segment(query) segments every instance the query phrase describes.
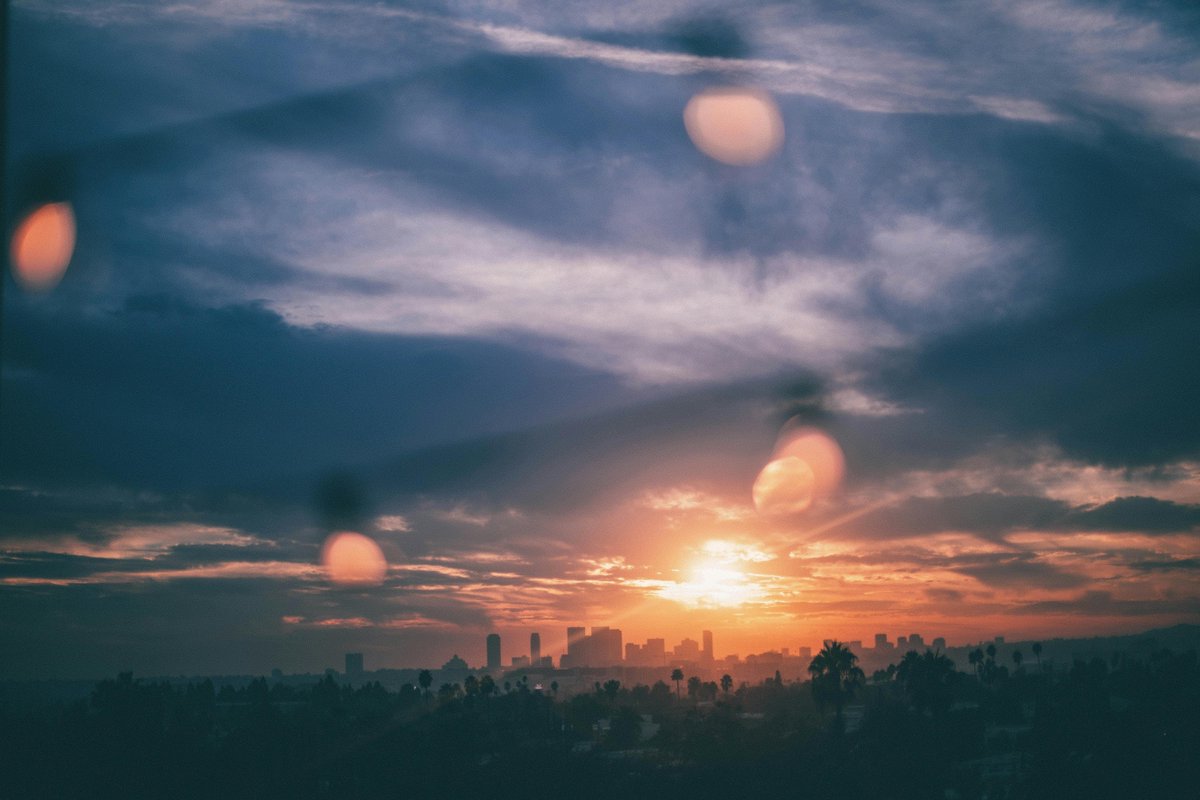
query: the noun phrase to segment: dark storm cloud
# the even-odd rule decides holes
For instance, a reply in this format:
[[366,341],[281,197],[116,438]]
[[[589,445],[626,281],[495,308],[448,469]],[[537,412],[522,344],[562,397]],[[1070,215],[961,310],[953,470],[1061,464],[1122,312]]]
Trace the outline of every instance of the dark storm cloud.
[[[11,135],[12,154],[19,158],[30,150],[75,149],[108,139],[171,126],[185,126],[207,118],[337,86],[355,84],[429,66],[459,53],[447,44],[464,36],[448,36],[445,25],[430,26],[412,17],[402,26],[372,26],[369,17],[356,24],[334,4],[326,5],[327,18],[314,24],[284,25],[290,9],[278,6],[278,19],[253,19],[254,11],[273,11],[267,7],[237,9],[247,16],[200,3],[166,12],[159,3],[88,4],[71,8],[57,4],[15,3],[11,13],[10,71]],[[306,4],[308,13],[322,14],[319,4]]]
[[[801,560],[802,564],[813,562],[829,565],[845,564],[877,566],[893,573],[927,574],[944,571],[955,572],[975,579],[986,586],[1003,589],[1022,588],[1062,589],[1081,587],[1091,582],[1091,578],[1055,566],[1041,559],[1037,552],[1018,550],[988,553],[969,553],[949,555],[915,546],[904,548],[885,549],[865,555],[842,554]],[[942,588],[923,589],[929,599],[951,602],[962,597],[957,590]]]
[[990,587],[1003,588],[1027,588],[1060,589],[1075,588],[1091,583],[1091,578],[1071,573],[1039,560],[1035,554],[1029,553],[1012,554],[990,554],[957,559],[951,569],[973,578]]
[[1147,559],[1129,562],[1128,566],[1139,571],[1150,572],[1167,572],[1178,571],[1187,572],[1200,571],[1200,558],[1179,558],[1177,559]]
[[1019,606],[1024,612],[1051,614],[1077,614],[1095,616],[1139,616],[1182,613],[1187,614],[1200,613],[1200,597],[1188,597],[1173,599],[1135,600],[1114,598],[1110,591],[1093,590],[1084,592],[1075,598],[1067,600],[1048,600],[1025,603]]
[[1019,531],[1074,532],[1110,531],[1155,534],[1188,533],[1200,528],[1200,505],[1182,504],[1150,497],[1123,497],[1098,505],[1072,506],[1064,501],[1046,497],[1009,495],[996,493],[978,493],[964,496],[911,497],[848,522],[832,530],[873,538],[905,538],[944,532],[970,533],[988,539],[1003,540],[1007,534]]
[[613,378],[504,347],[465,340],[392,337],[328,329],[302,330],[286,326],[277,315],[254,305],[200,309],[177,298],[136,298],[114,313],[75,316],[48,313],[35,306],[10,306],[5,347],[4,473],[27,480],[103,479],[149,486],[237,483],[298,468],[361,462],[410,447],[500,430],[613,402],[624,394]]
[[770,450],[780,426],[792,413],[805,409],[816,418],[816,385],[804,379],[756,381],[698,389],[589,418],[413,453],[370,473],[368,479],[380,492],[407,495],[478,496],[488,508],[503,508],[507,502],[518,508],[559,512],[638,494],[650,487],[671,487],[680,483],[749,486]]
[[901,538],[946,531],[969,532],[988,538],[997,538],[1016,529],[1040,529],[1061,518],[1067,510],[1066,504],[1049,498],[986,493],[955,497],[915,497],[902,501],[899,505],[883,508],[847,525],[848,529],[869,537],[888,538]]
[[1081,530],[1106,531],[1135,531],[1151,533],[1176,533],[1193,531],[1200,527],[1200,504],[1180,504],[1151,497],[1134,496],[1118,498],[1099,506],[1073,510],[1067,521],[1071,527]]
[[1073,141],[1045,135],[1000,138],[991,154],[990,219],[1003,228],[1014,226],[1036,233],[1050,262],[1039,258],[1032,267],[1044,273],[1038,299],[1000,318],[937,337],[915,350],[880,365],[885,395],[919,408],[946,425],[946,438],[967,448],[981,437],[1042,440],[1061,445],[1067,456],[1119,466],[1142,466],[1195,456],[1200,450],[1192,400],[1200,390],[1200,374],[1189,366],[1200,361],[1200,222],[1200,171],[1195,164],[1155,142],[1107,127],[1097,141]]

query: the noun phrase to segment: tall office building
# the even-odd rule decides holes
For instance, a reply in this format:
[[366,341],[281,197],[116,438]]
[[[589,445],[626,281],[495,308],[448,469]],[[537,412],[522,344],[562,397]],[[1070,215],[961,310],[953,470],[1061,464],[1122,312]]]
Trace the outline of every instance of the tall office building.
[[702,659],[706,661],[711,661],[714,659],[713,646],[713,635],[711,631],[706,630],[702,632],[703,649],[702,647]]
[[493,633],[488,635],[486,639],[487,661],[487,668],[490,670],[499,670],[502,664],[501,657],[501,640],[498,634]]
[[364,670],[364,661],[362,653],[345,653],[345,674],[348,676],[357,676],[362,674]]
[[700,649],[699,645],[696,641],[689,638],[684,638],[674,649],[673,654],[677,660],[692,661],[698,661],[700,658]]
[[541,658],[541,654],[540,637],[539,633],[535,632],[530,635],[530,662],[535,665],[539,665]]
[[622,663],[623,651],[621,630],[602,626],[598,627],[594,626],[591,632],[592,647],[589,662],[589,666],[607,666]]
[[880,650],[892,649],[893,645],[888,641],[886,633],[877,633],[875,636],[875,649]]
[[591,635],[584,635],[584,629],[580,627],[568,627],[568,648],[560,663],[560,668],[609,666],[622,663],[622,632],[618,629],[609,628],[605,626],[592,627]]

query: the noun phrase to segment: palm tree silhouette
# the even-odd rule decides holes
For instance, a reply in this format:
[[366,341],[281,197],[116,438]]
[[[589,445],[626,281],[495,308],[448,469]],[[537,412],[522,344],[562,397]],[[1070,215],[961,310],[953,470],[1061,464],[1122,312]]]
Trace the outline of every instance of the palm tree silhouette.
[[425,695],[428,697],[433,678],[430,671],[424,668],[419,674],[418,679],[418,683]]
[[1043,649],[1041,642],[1034,642],[1031,648],[1037,662],[1038,670],[1040,673],[1041,669],[1040,655]]
[[856,664],[858,657],[844,645],[834,639],[826,644],[812,661],[808,669],[812,679],[812,689],[813,695],[819,706],[834,705],[836,718],[840,721],[843,707],[865,683],[865,674]]
[[979,669],[983,659],[983,652],[980,648],[976,648],[970,652],[968,658],[969,663],[974,669],[975,675],[978,680],[979,676]]
[[946,713],[953,701],[953,688],[960,675],[950,657],[926,649],[924,655],[918,655],[916,651],[909,651],[896,667],[895,676],[915,708],[922,712],[927,711],[934,716]]
[[728,674],[724,674],[720,679],[720,685],[725,695],[727,696],[732,685],[733,681],[732,677]]
[[680,696],[680,683],[684,677],[684,671],[680,668],[675,668],[671,674],[671,679],[676,683],[677,691],[677,700]]
[[1014,650],[1011,656],[1016,668],[1019,670],[1021,666],[1023,659],[1023,653],[1019,650]]

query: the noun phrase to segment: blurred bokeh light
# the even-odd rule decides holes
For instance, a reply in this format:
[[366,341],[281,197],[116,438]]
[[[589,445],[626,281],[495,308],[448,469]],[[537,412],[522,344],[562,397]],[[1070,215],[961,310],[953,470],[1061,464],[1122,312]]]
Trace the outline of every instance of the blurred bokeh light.
[[756,507],[760,512],[775,513],[797,513],[805,510],[811,506],[814,496],[814,472],[809,464],[797,457],[788,457],[773,460],[763,467],[753,484],[753,499]]
[[76,227],[75,218],[71,205],[65,202],[43,204],[27,215],[15,229],[11,242],[11,261],[14,277],[21,286],[30,291],[50,291],[60,282],[72,258],[76,240]]
[[756,508],[762,513],[785,514],[807,510],[815,501],[831,495],[840,485],[845,473],[845,459],[841,448],[833,438],[821,430],[801,425],[792,419],[784,427],[778,439],[770,461],[760,470],[753,487],[753,497]]
[[334,533],[327,538],[322,548],[321,561],[327,575],[332,582],[342,585],[378,585],[386,575],[388,565],[385,556],[376,542],[369,537],[355,532],[343,531]]
[[735,166],[750,166],[766,160],[781,147],[784,137],[784,125],[777,106],[768,94],[759,90],[740,87],[716,87],[707,89],[693,96],[684,109],[684,123],[689,136],[698,149],[715,160]]

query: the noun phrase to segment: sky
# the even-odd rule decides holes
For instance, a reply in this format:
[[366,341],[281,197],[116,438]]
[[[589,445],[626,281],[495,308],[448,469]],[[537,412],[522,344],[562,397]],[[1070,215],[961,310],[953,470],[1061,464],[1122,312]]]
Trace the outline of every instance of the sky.
[[[571,2],[13,2],[8,15],[7,232],[42,202],[69,202],[77,233],[69,268],[55,287],[32,287],[5,271],[0,376],[0,678],[319,671],[360,650],[369,667],[438,666],[455,652],[481,665],[486,633],[501,633],[506,663],[539,631],[544,653],[562,653],[567,625],[619,626],[626,642],[714,635],[717,656],[916,631],[951,643],[1125,633],[1200,619],[1200,10],[1191,3],[1015,2],[593,3]],[[322,562],[322,543],[346,530],[371,538],[387,562],[378,580],[343,583]],[[722,115],[731,96],[770,125],[747,133]],[[761,151],[738,161],[710,137],[758,135]]]

